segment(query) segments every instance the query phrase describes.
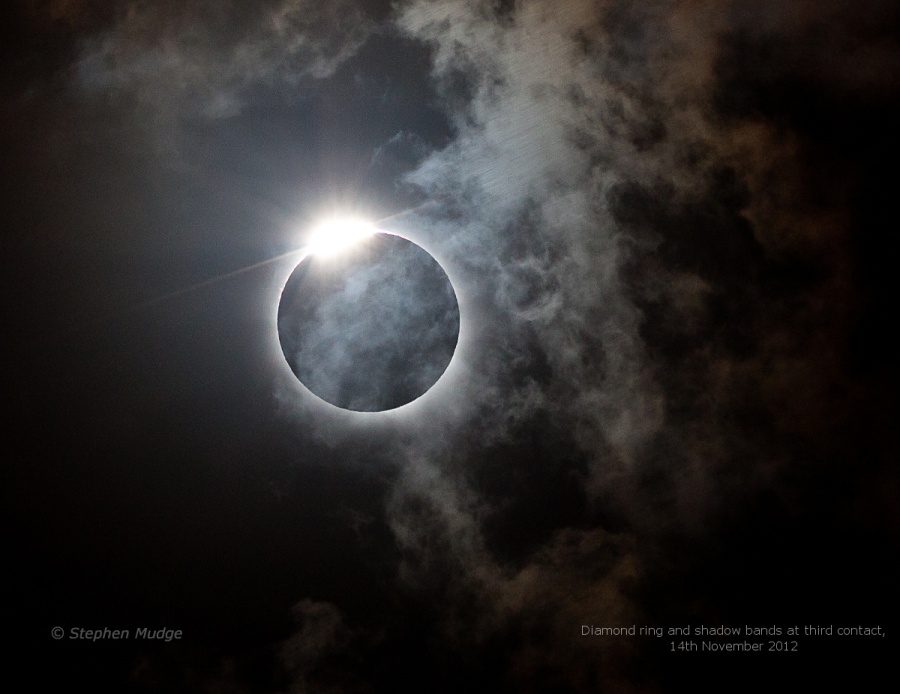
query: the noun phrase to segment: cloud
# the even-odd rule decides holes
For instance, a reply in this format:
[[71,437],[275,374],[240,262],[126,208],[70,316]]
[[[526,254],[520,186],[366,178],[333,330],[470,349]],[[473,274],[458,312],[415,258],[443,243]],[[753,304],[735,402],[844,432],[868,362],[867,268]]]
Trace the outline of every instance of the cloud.
[[294,694],[323,694],[327,692],[361,691],[354,684],[345,660],[347,652],[355,638],[354,632],[348,627],[340,610],[331,603],[304,599],[296,604],[292,611],[299,629],[281,645],[280,652],[281,661],[292,682],[288,691]]
[[194,0],[185,3],[161,2],[131,2],[123,4],[112,25],[83,41],[82,55],[75,68],[76,83],[88,91],[129,96],[138,109],[162,114],[199,115],[224,118],[241,110],[247,91],[261,85],[282,89],[296,88],[303,79],[322,79],[332,74],[339,64],[355,53],[372,27],[355,2],[341,2],[325,5],[299,0],[270,0],[250,7],[240,3]]
[[[765,490],[792,504],[785,475],[799,465],[830,464],[819,443],[846,422],[840,392],[866,398],[841,361],[861,292],[851,279],[853,221],[845,191],[855,183],[845,171],[813,173],[812,160],[826,154],[800,123],[782,120],[790,100],[756,111],[735,104],[764,102],[765,85],[793,82],[824,91],[826,103],[837,93],[876,94],[868,57],[849,42],[829,42],[817,31],[850,11],[847,3],[832,3],[823,16],[811,2],[755,19],[756,4],[694,2],[452,2],[403,4],[398,25],[433,50],[433,74],[457,134],[447,147],[433,152],[406,179],[433,200],[410,225],[425,229],[458,286],[463,312],[462,354],[471,378],[457,388],[448,440],[405,447],[406,464],[388,511],[403,557],[401,576],[443,605],[447,640],[463,651],[478,639],[509,638],[509,675],[530,683],[543,665],[569,685],[589,690],[617,668],[583,654],[575,668],[567,636],[589,617],[609,627],[636,619],[644,610],[629,587],[654,581],[647,568],[678,546],[673,537],[697,537]],[[791,63],[768,63],[759,87],[749,78],[772,44],[790,46]],[[849,64],[834,81],[824,60],[802,58],[806,45],[818,52],[835,49]],[[741,88],[751,89],[747,102],[734,101]],[[860,32],[878,33],[869,17]],[[532,645],[524,633],[546,635]],[[882,35],[878,51],[893,49]]]
[[[422,220],[440,226],[440,244],[456,261],[478,311],[490,316],[479,338],[484,351],[471,357],[492,377],[482,384],[492,401],[504,401],[489,387],[514,373],[515,365],[545,360],[547,378],[537,384],[534,368],[527,371],[543,397],[530,400],[532,409],[550,409],[574,427],[582,447],[593,455],[597,476],[620,464],[627,470],[672,423],[671,398],[682,399],[690,388],[661,359],[662,335],[690,343],[683,355],[710,389],[722,384],[724,364],[769,380],[773,363],[785,358],[770,336],[779,329],[794,339],[809,339],[786,314],[776,320],[760,307],[813,313],[817,299],[833,292],[831,310],[841,307],[847,222],[840,196],[831,204],[813,201],[807,189],[807,165],[800,137],[761,116],[724,118],[717,108],[719,82],[736,33],[742,32],[740,6],[721,9],[702,3],[517,3],[509,15],[499,16],[490,2],[408,3],[399,23],[407,32],[433,46],[435,78],[451,93],[464,82],[467,100],[453,92],[447,99],[459,131],[454,142],[427,158],[407,179],[440,200],[447,219]],[[789,310],[767,277],[798,257],[828,266],[834,281],[798,288]],[[712,323],[717,301],[730,310],[747,308],[748,355],[729,343],[731,327]],[[804,36],[809,27],[786,24],[767,30]],[[717,407],[701,396],[692,406]],[[824,325],[819,340],[835,337]]]

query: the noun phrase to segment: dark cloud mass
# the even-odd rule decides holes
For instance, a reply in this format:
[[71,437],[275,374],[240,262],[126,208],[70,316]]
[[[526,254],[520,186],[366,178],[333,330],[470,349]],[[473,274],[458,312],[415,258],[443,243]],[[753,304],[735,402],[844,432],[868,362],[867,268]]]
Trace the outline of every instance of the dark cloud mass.
[[[8,561],[21,607],[13,615],[24,659],[57,664],[61,683],[82,680],[113,691],[302,692],[630,692],[723,691],[795,681],[867,691],[886,673],[897,621],[891,596],[898,577],[896,366],[891,327],[896,130],[900,109],[900,10],[895,2],[638,0],[336,2],[69,2],[14,2],[7,13],[2,105],[4,301],[12,415],[4,498]],[[301,228],[335,210],[384,218],[381,224],[428,249],[452,279],[459,305],[459,343],[450,368],[426,397],[395,413],[338,412],[297,391],[278,351],[277,305]],[[798,637],[799,653],[686,653],[671,650],[680,637],[582,636],[583,627],[811,625],[882,626],[886,638]],[[398,285],[354,327],[366,348],[392,341],[391,317],[419,318],[430,294]],[[326,391],[344,351],[333,324],[358,302],[349,287],[318,315],[318,354],[305,373]],[[51,627],[140,627],[183,628],[179,643],[52,641]],[[386,380],[373,360],[363,375]]]

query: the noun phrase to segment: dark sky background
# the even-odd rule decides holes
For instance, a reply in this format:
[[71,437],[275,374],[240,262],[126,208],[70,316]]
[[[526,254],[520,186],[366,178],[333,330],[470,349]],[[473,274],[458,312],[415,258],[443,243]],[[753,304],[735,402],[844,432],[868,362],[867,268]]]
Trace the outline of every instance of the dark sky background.
[[[0,9],[0,71],[3,357],[6,376],[2,495],[7,677],[40,692],[62,687],[115,692],[621,692],[734,691],[738,686],[839,683],[867,692],[897,652],[898,471],[895,259],[900,63],[900,6],[892,0],[634,0],[373,2],[292,0],[10,0]],[[451,276],[461,309],[461,338],[450,369],[426,397],[394,413],[342,413],[299,390],[278,349],[274,312],[305,228],[335,210],[370,216],[428,249]],[[798,638],[797,653],[669,653],[672,637],[582,637],[582,626],[883,626],[886,638]],[[184,638],[171,642],[53,640],[52,627],[181,629]]]

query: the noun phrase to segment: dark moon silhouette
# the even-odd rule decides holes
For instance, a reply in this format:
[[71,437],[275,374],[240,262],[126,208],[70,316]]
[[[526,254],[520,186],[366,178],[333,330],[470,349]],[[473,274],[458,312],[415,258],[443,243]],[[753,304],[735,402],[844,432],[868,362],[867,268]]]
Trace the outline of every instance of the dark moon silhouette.
[[282,351],[295,376],[314,394],[329,403],[348,410],[371,412],[394,409],[413,401],[431,388],[448,367],[458,340],[460,320],[456,296],[446,273],[432,256],[411,241],[388,233],[377,233],[332,256],[308,256],[294,269],[283,290],[278,311],[278,331]]

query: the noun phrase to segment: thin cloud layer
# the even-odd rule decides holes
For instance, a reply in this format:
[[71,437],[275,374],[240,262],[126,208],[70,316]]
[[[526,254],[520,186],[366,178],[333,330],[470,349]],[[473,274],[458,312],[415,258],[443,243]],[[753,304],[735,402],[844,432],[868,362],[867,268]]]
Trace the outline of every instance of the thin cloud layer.
[[248,90],[263,84],[277,88],[296,88],[303,78],[324,79],[359,48],[372,26],[354,2],[316,3],[303,0],[276,0],[252,4],[195,1],[185,3],[135,2],[121,5],[111,26],[85,42],[82,56],[75,69],[77,82],[88,90],[129,94],[138,108],[152,111],[224,117],[238,113]]

